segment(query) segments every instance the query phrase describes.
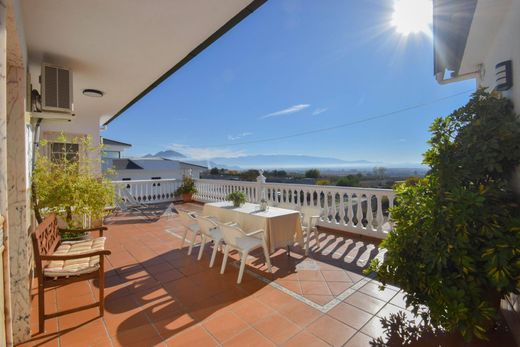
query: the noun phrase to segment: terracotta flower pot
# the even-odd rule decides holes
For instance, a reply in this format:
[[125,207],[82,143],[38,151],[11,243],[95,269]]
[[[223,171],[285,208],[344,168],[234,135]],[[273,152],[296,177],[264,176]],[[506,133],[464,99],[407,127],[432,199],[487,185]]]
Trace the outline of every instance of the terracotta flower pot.
[[192,198],[193,194],[191,193],[187,193],[183,194],[183,202],[188,203],[186,202],[191,202],[192,200]]

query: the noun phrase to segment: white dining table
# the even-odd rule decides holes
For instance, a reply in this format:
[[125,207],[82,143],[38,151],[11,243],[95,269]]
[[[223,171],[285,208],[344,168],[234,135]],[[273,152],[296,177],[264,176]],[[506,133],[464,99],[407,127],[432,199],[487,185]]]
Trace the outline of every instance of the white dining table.
[[239,207],[234,207],[232,202],[224,201],[222,202],[206,203],[203,208],[203,215],[216,217],[222,222],[237,222],[245,232],[251,232],[259,229],[263,229],[267,244],[271,253],[280,248],[294,245],[296,242],[303,246],[303,236],[299,211],[274,207],[270,207],[265,211],[261,211],[259,204],[245,203]]

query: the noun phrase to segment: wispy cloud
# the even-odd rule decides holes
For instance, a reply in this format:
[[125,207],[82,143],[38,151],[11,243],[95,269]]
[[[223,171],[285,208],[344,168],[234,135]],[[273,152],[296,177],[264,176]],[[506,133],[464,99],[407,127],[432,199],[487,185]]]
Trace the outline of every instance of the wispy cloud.
[[315,116],[325,112],[329,109],[327,108],[319,108],[315,109],[312,113],[312,115],[314,115]]
[[283,116],[299,112],[308,108],[312,105],[309,104],[297,104],[282,110],[267,114],[259,118],[262,119],[270,118],[272,117]]
[[227,138],[232,141],[240,139],[247,136],[251,136],[253,134],[250,132],[242,132],[242,133],[235,135],[228,135]]
[[215,157],[232,158],[243,156],[246,155],[244,151],[229,150],[224,148],[195,147],[187,145],[181,144],[173,144],[169,146],[171,150],[177,151],[185,155],[191,159],[201,160],[205,160],[215,158]]

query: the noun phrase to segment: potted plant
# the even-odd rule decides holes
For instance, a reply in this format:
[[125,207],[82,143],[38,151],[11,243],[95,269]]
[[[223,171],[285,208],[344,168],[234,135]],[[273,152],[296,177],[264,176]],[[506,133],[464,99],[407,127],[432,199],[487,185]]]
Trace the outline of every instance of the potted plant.
[[193,194],[197,193],[197,189],[196,189],[194,180],[191,177],[187,176],[183,176],[183,181],[181,185],[175,192],[176,197],[177,196],[182,196],[184,202],[191,202]]
[[478,90],[468,103],[445,118],[436,119],[431,127],[432,136],[430,142],[431,148],[424,154],[424,163],[430,166],[430,171],[425,178],[409,181],[396,187],[397,205],[390,209],[395,226],[380,246],[387,249],[384,262],[373,261],[370,268],[381,282],[395,284],[405,291],[407,306],[412,306],[415,313],[422,312],[427,316],[434,327],[441,327],[448,332],[461,334],[466,340],[474,337],[485,339],[498,316],[500,299],[511,293],[519,293],[518,282],[520,275],[520,208],[514,182],[518,179],[518,168],[520,164],[520,124],[510,101]]
[[[87,225],[83,225],[84,217],[88,217],[96,224],[109,212],[105,207],[114,205],[115,193],[112,183],[105,174],[99,173],[100,159],[91,159],[98,158],[101,146],[92,146],[90,137],[79,137],[67,140],[62,133],[54,142],[63,143],[63,148],[67,148],[69,143],[77,144],[80,151],[74,154],[64,152],[61,156],[55,154],[52,159],[37,152],[35,166],[32,174],[33,202],[35,213],[39,218],[43,214],[55,213],[64,227],[71,229],[90,227]],[[43,149],[48,144],[43,140],[40,144]]]
[[233,206],[236,207],[238,207],[246,202],[246,196],[244,192],[240,191],[234,191],[236,192],[229,193],[226,198],[226,200],[231,201],[233,202]]

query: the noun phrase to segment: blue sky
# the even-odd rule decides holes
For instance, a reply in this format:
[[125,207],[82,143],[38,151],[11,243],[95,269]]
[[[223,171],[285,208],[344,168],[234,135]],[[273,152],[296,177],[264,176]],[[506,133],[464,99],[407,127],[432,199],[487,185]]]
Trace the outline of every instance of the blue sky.
[[271,0],[264,5],[147,95],[109,125],[102,136],[134,144],[128,155],[141,155],[171,148],[200,159],[217,156],[229,157],[252,154],[301,154],[390,163],[420,163],[429,138],[428,128],[435,117],[446,115],[467,101],[470,92],[419,108],[335,130],[280,140],[249,144],[239,143],[289,135],[361,120],[474,89],[474,80],[441,86],[435,80],[433,74],[433,51],[431,37],[424,33],[402,36],[390,23],[394,0],[317,1],[309,0]]

